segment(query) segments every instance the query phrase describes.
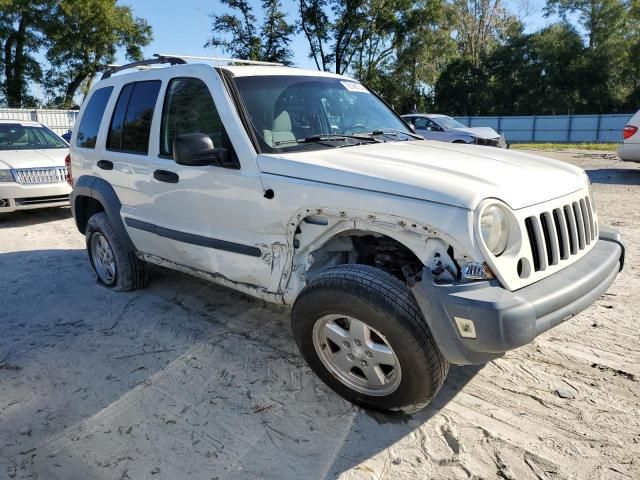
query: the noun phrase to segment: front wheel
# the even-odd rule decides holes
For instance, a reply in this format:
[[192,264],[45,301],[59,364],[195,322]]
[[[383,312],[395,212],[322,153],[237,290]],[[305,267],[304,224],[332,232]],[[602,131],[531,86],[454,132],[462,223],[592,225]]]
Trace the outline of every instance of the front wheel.
[[296,301],[292,311],[292,329],[300,351],[314,372],[335,391],[346,399],[363,407],[379,410],[398,410],[410,413],[425,407],[439,390],[447,374],[448,364],[436,346],[425,321],[410,291],[401,281],[381,270],[365,265],[340,265],[326,270],[309,282]]

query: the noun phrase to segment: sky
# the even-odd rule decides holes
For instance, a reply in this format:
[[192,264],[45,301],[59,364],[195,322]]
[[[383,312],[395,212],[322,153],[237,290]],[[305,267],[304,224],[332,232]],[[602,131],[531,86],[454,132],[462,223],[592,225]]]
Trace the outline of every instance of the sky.
[[[216,0],[180,0],[179,6],[168,9],[159,7],[158,0],[125,0],[118,3],[131,6],[135,15],[146,19],[152,27],[154,39],[144,50],[145,57],[149,59],[154,53],[208,56],[229,56],[219,49],[203,48],[210,34],[212,13],[223,13],[227,10]],[[542,15],[543,0],[505,0],[507,7],[513,12],[525,17],[525,22],[528,31],[536,30],[551,22]],[[294,62],[297,66],[305,68],[316,68],[314,61],[308,58],[308,45],[304,36],[297,34],[291,45],[294,55]],[[296,1],[292,0],[283,0],[283,5],[292,23],[297,19]],[[262,18],[260,0],[249,0],[258,19]],[[117,63],[127,63],[122,54]]]

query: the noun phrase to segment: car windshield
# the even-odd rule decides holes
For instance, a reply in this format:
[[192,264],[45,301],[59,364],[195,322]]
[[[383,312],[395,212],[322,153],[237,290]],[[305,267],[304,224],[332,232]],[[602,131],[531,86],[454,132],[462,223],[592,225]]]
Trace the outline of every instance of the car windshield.
[[43,126],[37,126],[25,125],[17,123],[0,123],[0,150],[19,150],[42,149],[51,149],[68,148],[68,144],[49,129]]
[[467,128],[467,126],[458,121],[451,117],[447,116],[443,116],[439,117],[436,117],[432,119],[441,126],[446,129],[461,128]]
[[254,77],[236,77],[234,81],[251,120],[253,129],[264,152],[298,151],[321,148],[334,148],[361,144],[415,139],[414,135],[392,110],[360,83],[343,79],[307,76],[258,76]]

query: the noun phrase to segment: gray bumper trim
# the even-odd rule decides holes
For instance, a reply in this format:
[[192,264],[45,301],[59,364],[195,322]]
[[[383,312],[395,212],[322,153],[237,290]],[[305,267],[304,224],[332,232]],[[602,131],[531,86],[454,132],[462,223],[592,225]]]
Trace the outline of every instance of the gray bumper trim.
[[[496,280],[463,284],[434,284],[430,271],[424,270],[423,280],[415,285],[412,290],[434,337],[445,358],[453,364],[475,364],[484,363],[502,355],[507,351],[529,343],[538,335],[567,320],[589,306],[608,290],[621,268],[624,257],[624,248],[616,231],[601,227],[599,240],[590,252],[578,261],[557,273],[531,285],[513,292],[503,289]],[[455,324],[454,316],[474,321],[477,339],[461,338]]]

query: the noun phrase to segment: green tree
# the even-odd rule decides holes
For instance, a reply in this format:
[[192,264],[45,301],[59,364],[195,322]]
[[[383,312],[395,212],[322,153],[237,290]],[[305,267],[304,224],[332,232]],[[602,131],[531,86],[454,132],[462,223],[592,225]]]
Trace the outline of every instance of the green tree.
[[374,0],[366,1],[300,0],[300,31],[307,37],[311,57],[319,69],[344,74],[351,74],[377,91],[399,111],[408,111],[415,105],[425,106],[429,103],[430,87],[455,50],[449,27],[448,7],[444,0]]
[[213,14],[212,36],[205,46],[221,47],[232,56],[241,59],[275,62],[291,65],[293,55],[289,46],[292,36],[295,32],[295,27],[287,22],[280,0],[262,0],[262,6],[264,18],[261,26],[259,25],[251,7],[246,0],[221,0],[232,12],[219,15]]
[[44,27],[50,19],[54,1],[12,0],[0,0],[0,66],[2,70],[2,83],[0,90],[7,104],[12,107],[34,106],[37,100],[29,95],[29,82],[39,82],[42,77],[42,69],[35,56],[45,41],[42,31]]
[[300,30],[305,36],[310,48],[309,58],[313,59],[318,69],[343,74],[348,72],[357,53],[363,51],[362,46],[375,35],[380,33],[380,29],[376,31],[377,26],[370,23],[375,7],[385,4],[374,0],[370,3],[364,0],[299,0]]
[[152,38],[151,28],[145,20],[134,16],[130,7],[117,5],[114,0],[59,0],[53,13],[52,19],[45,28],[47,51],[46,57],[50,64],[44,85],[53,99],[53,104],[60,107],[68,108],[72,106],[76,92],[82,87],[87,92],[95,75],[107,64],[113,63],[118,49],[124,49],[126,57],[131,60],[138,60],[142,58],[142,47],[148,45]]
[[503,41],[515,24],[520,24],[519,20],[508,12],[500,0],[452,0],[451,4],[454,12],[452,20],[453,24],[454,34],[461,56],[471,62],[475,67],[479,67],[482,57],[487,55],[494,48]]

